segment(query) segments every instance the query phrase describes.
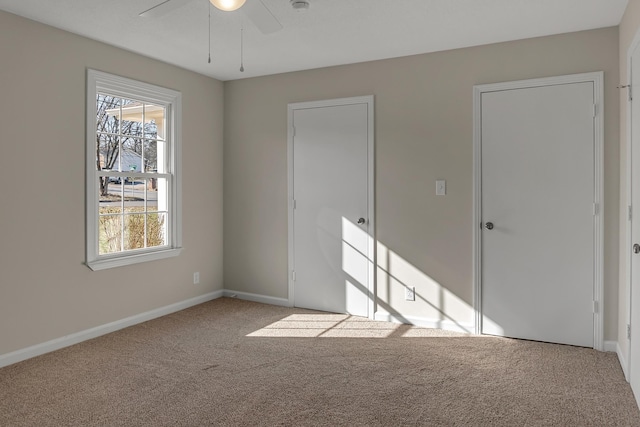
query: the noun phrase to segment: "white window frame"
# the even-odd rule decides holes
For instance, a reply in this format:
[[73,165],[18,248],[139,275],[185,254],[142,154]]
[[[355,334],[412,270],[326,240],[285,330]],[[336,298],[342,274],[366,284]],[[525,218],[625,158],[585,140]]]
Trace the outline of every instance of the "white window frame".
[[[92,271],[100,270],[178,256],[182,250],[181,191],[181,148],[182,98],[180,92],[99,71],[87,69],[86,138],[86,264]],[[167,245],[162,247],[140,249],[100,255],[98,248],[99,240],[98,219],[99,211],[98,182],[99,172],[96,168],[96,98],[98,91],[125,98],[130,98],[165,106],[166,110],[166,121],[167,173],[170,177],[168,185],[168,198]]]

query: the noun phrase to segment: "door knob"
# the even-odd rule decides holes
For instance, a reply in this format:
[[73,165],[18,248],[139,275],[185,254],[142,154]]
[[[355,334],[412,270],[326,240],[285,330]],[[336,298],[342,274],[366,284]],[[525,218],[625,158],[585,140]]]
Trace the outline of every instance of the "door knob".
[[364,222],[366,222],[364,218],[359,218],[357,222],[357,224],[362,225],[366,223]]
[[485,228],[488,230],[492,230],[494,228],[494,224],[491,222],[486,222],[485,224]]
[[637,243],[633,245],[633,250],[634,254],[636,254],[640,253],[640,244]]

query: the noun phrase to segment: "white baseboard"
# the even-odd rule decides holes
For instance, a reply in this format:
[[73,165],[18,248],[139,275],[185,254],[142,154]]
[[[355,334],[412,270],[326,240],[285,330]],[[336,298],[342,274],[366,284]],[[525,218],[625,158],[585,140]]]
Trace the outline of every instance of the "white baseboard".
[[385,321],[399,323],[408,323],[417,326],[428,328],[440,329],[457,332],[468,333],[474,334],[475,326],[471,323],[458,323],[448,320],[430,319],[411,316],[404,316],[399,314],[389,313],[385,311],[377,311],[374,316],[374,320]]
[[173,313],[200,304],[219,298],[223,296],[223,290],[217,291],[172,304],[116,321],[85,330],[29,347],[1,355],[0,356],[0,368],[6,366],[31,358],[85,341],[131,326]]
[[[620,364],[626,380],[629,381],[629,377],[627,361],[626,355],[623,353],[620,347],[618,342],[615,342],[615,351],[618,357],[618,359]],[[606,341],[605,344],[606,346]]]
[[617,350],[618,345],[617,341],[604,341],[604,351],[607,352],[614,352],[614,354]]
[[286,307],[290,306],[288,299],[283,298],[279,298],[249,293],[230,290],[223,290],[223,296],[233,298],[272,305],[280,306],[284,306]]
[[[200,304],[223,297],[236,298],[249,301],[285,307],[291,306],[287,299],[230,290],[220,290],[122,319],[22,349],[0,355],[0,368],[88,340],[131,326],[157,318]],[[433,328],[465,333],[474,333],[475,328],[472,323],[458,323],[448,320],[430,319],[378,311],[374,316],[375,320],[386,321],[398,323],[407,323],[422,327]],[[616,341],[604,341],[604,351],[616,352],[626,378],[628,378],[626,359]]]

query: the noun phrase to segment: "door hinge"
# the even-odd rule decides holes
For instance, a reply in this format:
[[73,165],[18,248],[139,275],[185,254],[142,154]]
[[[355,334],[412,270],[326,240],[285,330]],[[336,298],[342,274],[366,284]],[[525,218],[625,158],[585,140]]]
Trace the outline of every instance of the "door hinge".
[[599,215],[599,205],[598,203],[594,203],[593,206],[593,215],[595,216]]
[[597,104],[593,104],[593,118],[596,118],[597,116]]
[[598,313],[598,303],[597,301],[593,301],[593,313]]
[[296,281],[296,274],[294,270],[292,270],[292,280],[295,281]]
[[296,199],[293,199],[293,209],[295,210],[297,207],[297,203]]
[[632,219],[632,206],[628,206],[628,220],[631,221]]
[[627,326],[627,339],[631,339],[631,327],[629,323]]
[[291,136],[295,137],[296,135],[296,127],[294,127],[296,126],[292,127],[292,131],[293,135]]
[[632,85],[630,84],[626,85],[621,85],[616,87],[619,89],[625,89],[625,87],[628,91],[628,100],[630,103],[633,99],[632,90]]

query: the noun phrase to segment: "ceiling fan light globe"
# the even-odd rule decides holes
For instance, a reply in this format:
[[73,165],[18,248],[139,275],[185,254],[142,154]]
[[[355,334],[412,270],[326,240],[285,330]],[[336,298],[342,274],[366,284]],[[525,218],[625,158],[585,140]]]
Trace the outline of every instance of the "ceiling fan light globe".
[[244,4],[246,0],[210,0],[211,4],[217,8],[223,11],[233,11],[239,9]]
[[299,12],[301,11],[305,11],[309,9],[309,2],[305,0],[290,0],[291,5],[293,9]]

